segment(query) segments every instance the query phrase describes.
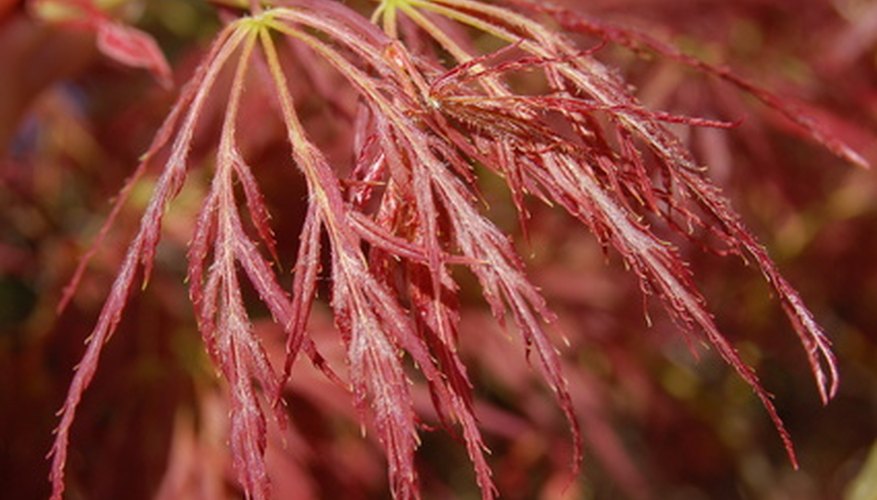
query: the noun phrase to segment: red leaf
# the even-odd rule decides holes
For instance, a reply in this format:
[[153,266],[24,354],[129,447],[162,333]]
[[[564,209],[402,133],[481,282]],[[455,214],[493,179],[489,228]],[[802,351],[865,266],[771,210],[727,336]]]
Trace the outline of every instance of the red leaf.
[[168,88],[173,87],[173,80],[170,67],[161,50],[155,41],[150,35],[132,27],[111,20],[103,17],[97,23],[97,45],[100,51],[109,57],[125,65],[137,68],[144,68],[151,72],[156,79],[163,87]]
[[[178,128],[170,156],[157,182],[151,199],[142,217],[138,233],[130,243],[124,260],[102,309],[96,325],[89,338],[86,351],[74,374],[66,399],[59,413],[60,421],[55,433],[55,439],[49,454],[52,458],[50,477],[52,484],[52,499],[61,499],[65,488],[64,475],[70,431],[79,404],[97,369],[102,348],[112,336],[122,316],[139,264],[143,266],[143,275],[148,277],[159,239],[162,217],[169,203],[179,191],[185,178],[188,154],[197,119],[202,110],[206,97],[212,89],[219,71],[240,41],[240,37],[227,39],[227,30],[217,37],[215,48],[192,79],[194,95],[184,91],[178,101],[178,106],[183,108],[188,102],[188,109],[182,123]],[[176,118],[169,118],[165,125],[173,127]],[[156,144],[160,146],[164,138],[159,138]],[[161,128],[160,136],[169,129]]]

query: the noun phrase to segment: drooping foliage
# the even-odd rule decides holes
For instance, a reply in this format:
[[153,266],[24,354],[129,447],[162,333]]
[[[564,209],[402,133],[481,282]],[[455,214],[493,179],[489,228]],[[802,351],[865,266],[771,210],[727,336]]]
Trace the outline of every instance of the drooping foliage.
[[[554,317],[509,238],[482,211],[478,180],[494,173],[506,183],[522,227],[528,226],[528,204],[536,200],[561,208],[586,226],[607,252],[618,254],[639,280],[643,295],[657,298],[688,338],[702,338],[749,384],[769,414],[793,464],[797,463],[791,439],[760,380],[720,331],[679,249],[659,235],[666,228],[684,237],[706,234],[718,252],[751,260],[771,284],[805,350],[823,403],[837,392],[838,374],[828,338],[764,249],[668,125],[729,128],[735,124],[646,109],[615,71],[595,56],[607,44],[645,48],[731,82],[792,119],[832,152],[863,166],[866,162],[813,121],[770,93],[724,69],[702,63],[641,34],[590,21],[567,10],[520,2],[489,3],[473,0],[388,0],[378,3],[371,18],[331,0],[292,0],[221,7],[226,21],[119,197],[98,240],[104,238],[137,179],[157,167],[159,178],[72,381],[51,453],[53,498],[61,498],[70,431],[77,408],[98,367],[101,351],[116,329],[136,280],[149,281],[165,211],[187,181],[195,131],[202,124],[206,101],[218,98],[224,102],[210,185],[201,202],[189,248],[188,290],[206,350],[225,380],[230,396],[230,445],[238,481],[249,497],[268,498],[271,490],[265,459],[268,411],[281,428],[287,422],[282,390],[302,354],[334,381],[350,389],[359,416],[376,435],[386,452],[392,494],[400,499],[420,496],[414,457],[420,443],[418,418],[411,388],[413,373],[424,380],[442,425],[461,436],[484,498],[496,497],[467,368],[458,354],[460,268],[473,274],[496,321],[510,319],[566,417],[574,440],[573,470],[581,463],[580,431],[557,345],[548,326]],[[277,252],[271,218],[253,165],[238,143],[252,123],[241,128],[242,98],[256,89],[266,93],[288,139],[289,165],[307,186],[307,211],[293,263]],[[309,135],[290,87],[291,78],[329,79],[338,77],[358,97],[354,105],[337,98],[330,85],[313,85],[355,134],[349,164],[334,162]],[[97,28],[104,53],[128,65],[149,68],[165,81],[169,75],[153,44],[137,33],[90,14],[86,25]],[[311,336],[308,320],[323,278],[331,282],[329,304],[346,352],[347,382],[326,364]],[[273,366],[254,328],[243,295],[245,279],[287,337],[284,367]],[[290,61],[311,61],[305,76],[290,74]],[[475,35],[489,38],[501,48],[487,52],[473,42]],[[88,259],[78,269],[62,303],[72,297]],[[589,47],[572,41],[576,31],[597,40]],[[284,287],[283,266],[293,270],[291,288]],[[93,14],[89,1],[69,3]],[[554,29],[544,15],[553,16],[561,27]]]

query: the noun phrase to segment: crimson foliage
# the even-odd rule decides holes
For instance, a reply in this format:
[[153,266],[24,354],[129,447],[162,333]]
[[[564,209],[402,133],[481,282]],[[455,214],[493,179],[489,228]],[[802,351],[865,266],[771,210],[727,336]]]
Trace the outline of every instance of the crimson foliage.
[[[497,496],[467,364],[459,354],[461,269],[473,276],[496,322],[510,318],[566,418],[573,439],[572,470],[577,473],[582,458],[580,430],[562,360],[547,327],[555,317],[537,286],[530,280],[513,241],[484,213],[479,183],[493,174],[505,182],[522,231],[527,232],[533,199],[560,208],[589,229],[607,254],[616,253],[639,281],[643,295],[657,299],[689,341],[700,339],[714,348],[760,398],[795,468],[798,462],[790,436],[757,375],[720,331],[675,239],[691,239],[722,255],[735,255],[755,265],[773,289],[805,351],[823,404],[836,395],[839,378],[831,343],[799,295],[672,128],[735,128],[736,123],[653,110],[643,105],[625,80],[596,56],[611,46],[623,47],[685,65],[730,84],[786,117],[800,132],[851,163],[867,168],[867,162],[814,117],[730,70],[701,61],[639,31],[600,22],[566,8],[528,1],[388,0],[357,10],[332,0],[287,0],[271,2],[217,2],[223,24],[116,200],[94,247],[101,246],[137,186],[155,169],[158,177],[71,383],[51,452],[52,498],[62,498],[71,429],[80,401],[97,371],[102,350],[117,329],[135,284],[150,281],[166,213],[190,177],[195,140],[213,130],[210,184],[200,196],[188,250],[188,292],[207,352],[228,386],[230,447],[236,478],[248,498],[270,497],[267,412],[282,430],[289,423],[284,393],[301,354],[352,397],[360,421],[376,435],[386,453],[391,493],[398,498],[420,497],[416,456],[422,428],[411,377],[422,378],[440,426],[461,436],[483,498]],[[256,162],[247,147],[253,126],[278,118],[288,141],[288,165],[295,168],[307,191],[306,210],[293,262],[277,249],[296,235],[275,232]],[[172,72],[150,35],[118,23],[89,0],[32,2],[65,7],[65,25],[96,32],[99,50],[120,63],[149,70],[168,85]],[[329,306],[345,349],[346,375],[326,360],[309,319],[325,278],[329,283]],[[311,98],[322,101],[336,124],[351,138],[341,155],[315,140],[302,110]],[[247,291],[252,289],[286,338],[285,361],[273,360],[255,326]],[[81,281],[93,250],[84,257],[60,303],[63,310]],[[283,267],[292,269],[292,284],[286,284]],[[209,113],[217,101],[222,113]]]

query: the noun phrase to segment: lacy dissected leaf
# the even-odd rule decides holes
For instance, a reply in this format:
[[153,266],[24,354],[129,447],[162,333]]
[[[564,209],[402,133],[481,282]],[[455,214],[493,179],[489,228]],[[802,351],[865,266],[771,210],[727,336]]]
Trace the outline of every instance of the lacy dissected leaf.
[[[427,96],[439,116],[428,122],[438,135],[452,139],[460,150],[504,175],[514,195],[522,185],[564,208],[587,224],[601,242],[614,246],[642,279],[645,293],[655,292],[684,327],[697,325],[720,353],[756,391],[775,423],[794,464],[795,458],[790,441],[768,397],[753,374],[719,334],[686,266],[675,251],[638,222],[642,208],[664,219],[671,228],[693,225],[710,229],[731,252],[751,255],[777,292],[806,350],[823,402],[831,398],[837,387],[836,364],[826,337],[802,302],[715,186],[702,176],[702,171],[675,136],[661,124],[668,121],[700,126],[723,126],[727,124],[645,111],[615,73],[560,35],[525,17],[502,7],[469,0],[411,1],[403,3],[399,9],[461,64],[438,78]],[[459,22],[500,39],[532,57],[492,64],[486,56],[476,57],[422,12]],[[518,96],[500,79],[504,73],[523,69],[540,70],[553,96]],[[797,115],[777,98],[751,84],[705,64],[698,64],[699,69],[720,75],[794,119]],[[840,144],[802,118],[796,120],[831,150],[855,160]],[[632,138],[642,142],[658,158],[657,170],[644,161]],[[664,55],[692,64],[694,60],[663,48]],[[609,42],[619,42],[618,36],[606,31],[596,33]],[[494,147],[503,143],[515,153],[510,157]],[[562,117],[571,136],[556,126],[557,117]],[[594,119],[594,115],[608,116],[608,126]],[[615,135],[622,148],[615,148],[607,137]],[[453,127],[463,133],[454,135],[448,132]]]
[[[406,352],[428,381],[434,397],[446,415],[453,415],[460,425],[484,495],[491,498],[495,492],[483,454],[484,445],[466,398],[454,390],[435,363],[426,343],[418,335],[409,315],[369,268],[360,245],[361,238],[369,236],[387,248],[412,248],[403,240],[381,236],[380,226],[355,221],[343,199],[339,182],[320,153],[304,136],[286,87],[287,83],[270,39],[263,34],[263,44],[276,84],[296,163],[307,179],[312,203],[317,205],[331,246],[333,283],[332,302],[337,325],[347,339],[351,377],[359,408],[363,407],[367,397],[370,401],[372,421],[389,459],[391,484],[395,495],[402,498],[418,496],[412,456],[419,442],[405,374],[400,365],[399,352]],[[280,30],[305,43],[332,63],[369,97],[379,97],[376,88],[366,83],[368,78],[329,46],[315,38],[291,27],[281,26]],[[331,25],[326,16],[313,17],[310,13],[296,10],[278,12],[277,16],[327,30],[331,34],[341,33],[349,37],[351,33]],[[411,256],[426,256],[428,262],[432,262],[438,249],[418,249]],[[362,49],[367,40],[352,40]]]
[[[236,123],[244,82],[256,39],[256,33],[250,33],[242,49],[226,111],[212,186],[199,215],[190,251],[190,280],[191,294],[201,330],[209,351],[229,382],[231,394],[230,441],[237,476],[246,491],[255,498],[267,498],[269,494],[269,481],[264,461],[267,440],[265,419],[252,381],[257,381],[270,402],[280,392],[280,379],[274,371],[248,318],[238,278],[238,263],[251,274],[260,256],[254,254],[254,245],[244,231],[235,200],[233,181],[235,177],[242,179],[251,214],[262,237],[268,239],[267,215],[251,173],[236,147]],[[253,283],[271,310],[277,309],[276,303],[286,304],[288,299],[271,274],[268,283]],[[277,405],[276,418],[282,426],[285,422],[284,407]],[[214,260],[204,276],[204,260],[211,252]]]
[[824,127],[821,123],[787,100],[734,72],[731,68],[713,65],[686,54],[675,47],[643,32],[634,29],[617,26],[589,18],[579,13],[557,6],[544,3],[538,4],[524,0],[511,0],[511,3],[531,11],[548,14],[558,21],[563,28],[571,32],[587,33],[639,52],[648,51],[695,68],[725,81],[752,95],[769,107],[777,111],[801,128],[805,134],[838,156],[860,167],[868,168],[869,164],[867,160]]
[[[142,264],[144,280],[148,278],[160,234],[161,220],[169,201],[175,197],[181,188],[186,175],[186,160],[197,120],[203,108],[204,103],[216,80],[218,73],[243,38],[239,35],[225,33],[218,38],[214,49],[193,78],[193,96],[187,92],[182,95],[178,103],[180,108],[190,101],[182,122],[178,127],[168,160],[155,186],[152,197],[141,220],[140,228],[128,248],[123,262],[102,309],[96,325],[89,338],[86,351],[76,370],[63,406],[60,412],[61,420],[56,430],[55,440],[50,453],[52,457],[51,477],[53,499],[60,499],[64,489],[64,467],[66,462],[70,428],[78,405],[86,388],[90,383],[96,371],[102,349],[115,331],[124,308],[138,269]],[[165,126],[172,127],[176,118],[173,112]],[[160,134],[157,145],[164,141]]]
[[[605,43],[646,48],[730,81],[795,120],[795,111],[770,94],[722,69],[706,65],[646,37],[591,22],[550,6],[529,6],[530,11],[554,15],[565,29],[597,36],[603,43],[583,49],[541,23],[507,8],[471,0],[388,0],[380,3],[371,22],[341,3],[329,0],[283,0],[270,7],[251,1],[251,15],[234,20],[229,9],[227,23],[117,200],[97,239],[103,240],[138,179],[144,175],[152,158],[167,149],[169,155],[70,386],[52,452],[53,499],[61,499],[69,433],[77,406],[96,369],[102,347],[113,334],[140,268],[148,280],[161,232],[162,215],[183,184],[197,122],[228,61],[239,53],[225,107],[212,179],[197,216],[188,254],[189,294],[206,348],[227,383],[230,415],[229,444],[238,481],[249,498],[269,498],[271,491],[265,460],[267,437],[266,404],[280,427],[285,425],[284,389],[302,350],[332,380],[350,389],[364,428],[372,428],[387,457],[391,493],[398,499],[420,497],[415,455],[421,443],[410,378],[422,375],[441,425],[462,437],[484,499],[497,496],[476,416],[472,383],[457,348],[460,332],[459,288],[452,275],[453,266],[464,266],[476,277],[496,322],[510,316],[558,403],[572,434],[574,473],[582,460],[580,431],[561,357],[545,327],[554,317],[507,235],[481,212],[477,165],[499,174],[508,188],[522,228],[526,229],[528,195],[561,207],[588,227],[602,245],[619,253],[647,296],[657,296],[686,335],[701,334],[761,399],[795,465],[793,445],[766,390],[719,330],[680,251],[644,222],[653,220],[695,240],[686,229],[703,231],[718,240],[717,251],[751,257],[774,287],[805,348],[824,402],[837,390],[836,364],[826,336],[766,252],[666,124],[728,128],[736,124],[645,109],[615,71],[598,61],[594,53]],[[264,84],[284,125],[294,164],[303,177],[309,194],[289,292],[265,255],[282,262],[264,197],[238,129],[246,84]],[[101,50],[121,63],[146,68],[169,81],[170,71],[151,37],[109,19],[88,0],[42,1],[67,7],[62,20],[95,30]],[[353,144],[350,165],[334,165],[308,133],[297,109],[286,57],[308,66],[301,79],[330,104],[328,109],[350,124]],[[349,379],[343,383],[318,353],[307,324],[323,276],[331,286],[330,306],[345,350]],[[244,278],[286,334],[286,359],[281,373],[274,369],[249,317]],[[830,150],[855,161],[854,154],[809,121],[796,121]],[[468,30],[480,31],[507,44],[496,52],[482,53]],[[538,93],[520,93],[511,74],[529,73],[543,86]],[[359,102],[331,97],[340,81],[359,96]],[[63,307],[79,282],[88,253],[63,297]],[[231,8],[246,9],[246,2],[220,2]],[[330,269],[322,270],[324,252]]]

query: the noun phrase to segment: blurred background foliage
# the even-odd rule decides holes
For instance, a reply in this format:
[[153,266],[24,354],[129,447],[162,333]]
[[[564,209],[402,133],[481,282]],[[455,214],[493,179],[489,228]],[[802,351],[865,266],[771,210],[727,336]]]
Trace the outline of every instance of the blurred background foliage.
[[[791,432],[801,457],[801,471],[792,471],[766,415],[745,384],[707,350],[696,359],[659,306],[643,302],[636,283],[614,255],[605,256],[592,237],[562,213],[534,202],[530,241],[519,238],[531,278],[542,287],[571,346],[561,349],[586,443],[585,473],[570,484],[568,430],[548,391],[523,359],[522,347],[491,321],[473,281],[460,277],[473,291],[465,295],[461,348],[476,385],[477,409],[491,450],[496,481],[505,498],[828,499],[877,499],[877,179],[875,172],[852,168],[801,138],[789,123],[724,85],[673,63],[608,46],[598,56],[617,65],[649,107],[685,114],[743,121],[732,131],[679,127],[678,132],[720,183],[832,337],[843,374],[839,396],[823,409],[796,340],[761,277],[741,262],[704,254],[693,243],[683,248],[722,327],[761,376]],[[175,96],[157,86],[146,72],[124,68],[98,55],[92,35],[38,19],[21,1],[0,0],[0,325],[0,491],[5,499],[46,497],[47,453],[57,410],[127,241],[148,196],[151,177],[138,186],[70,307],[59,317],[54,312],[62,289],[106,215],[109,200],[133,168]],[[155,275],[144,293],[135,294],[115,338],[109,344],[75,425],[68,474],[69,498],[213,498],[237,496],[227,454],[223,392],[200,342],[184,285],[185,251],[197,202],[209,179],[210,151],[196,145],[194,174],[167,217]],[[874,164],[877,159],[877,2],[866,0],[566,0],[589,15],[644,30],[710,62],[727,64],[809,110]],[[371,438],[362,439],[348,396],[305,364],[298,365],[287,393],[292,425],[284,434],[274,428],[268,456],[277,498],[381,498],[387,495],[384,460]],[[220,22],[213,6],[198,0],[104,0],[100,6],[155,36],[174,67],[177,86],[186,80]],[[305,194],[299,179],[289,174],[283,131],[255,97],[249,104],[248,143],[274,219],[280,253],[291,261],[301,220]],[[478,494],[462,445],[440,432],[425,432],[418,459],[427,498],[475,498]],[[317,142],[346,144],[328,109],[317,102],[303,102],[302,114]],[[507,192],[486,176],[483,187],[493,219],[520,237]],[[331,363],[343,370],[343,353],[326,308],[317,308],[312,324]],[[282,334],[268,322],[258,324],[273,356],[283,356]],[[429,396],[419,393],[419,410],[430,415]],[[216,122],[221,102],[203,120]]]

